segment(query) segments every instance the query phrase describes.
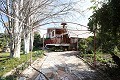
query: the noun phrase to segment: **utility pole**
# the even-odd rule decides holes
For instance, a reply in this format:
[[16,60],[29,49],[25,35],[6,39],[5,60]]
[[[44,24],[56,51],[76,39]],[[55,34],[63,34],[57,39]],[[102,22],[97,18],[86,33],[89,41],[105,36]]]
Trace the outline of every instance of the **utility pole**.
[[94,67],[96,67],[96,29],[94,29]]
[[43,35],[43,51],[45,47],[45,34],[47,36],[49,34],[46,33],[44,34]]
[[77,36],[77,52],[78,50],[78,34]]
[[[30,55],[30,66],[32,63],[32,50],[31,48]],[[30,31],[30,44],[31,42],[31,35],[32,33]],[[30,45],[31,47],[31,44]]]
[[44,35],[47,33],[43,34],[43,51],[44,49],[44,44],[45,46],[44,41]]

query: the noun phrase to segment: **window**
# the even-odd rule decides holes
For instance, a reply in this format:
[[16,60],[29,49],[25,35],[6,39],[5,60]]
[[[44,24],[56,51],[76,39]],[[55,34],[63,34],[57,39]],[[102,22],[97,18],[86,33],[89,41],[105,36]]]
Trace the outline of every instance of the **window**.
[[54,31],[52,31],[52,38],[54,35]]
[[56,37],[55,36],[55,30],[54,30],[50,32],[50,38]]

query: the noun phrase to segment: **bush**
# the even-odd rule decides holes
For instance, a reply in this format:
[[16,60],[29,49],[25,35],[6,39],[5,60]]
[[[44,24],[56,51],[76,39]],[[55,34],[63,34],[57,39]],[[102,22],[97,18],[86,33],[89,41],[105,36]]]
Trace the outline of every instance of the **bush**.
[[33,57],[41,57],[44,53],[45,52],[38,50],[40,51],[35,51],[33,55]]
[[7,41],[3,38],[0,38],[0,48],[2,49],[7,45]]
[[41,45],[42,47],[42,42],[43,42],[41,38],[39,33],[35,33],[34,37],[34,41],[33,46],[34,44],[34,49],[40,49]]
[[82,53],[86,53],[86,50],[88,46],[86,43],[86,40],[85,39],[81,39],[79,43],[79,48],[81,52]]
[[[0,33],[1,36],[2,34],[2,37],[0,37],[0,47],[1,51],[4,47],[6,47],[9,42],[9,38],[8,35],[3,33],[3,34]],[[7,42],[8,42],[8,43],[7,44]]]

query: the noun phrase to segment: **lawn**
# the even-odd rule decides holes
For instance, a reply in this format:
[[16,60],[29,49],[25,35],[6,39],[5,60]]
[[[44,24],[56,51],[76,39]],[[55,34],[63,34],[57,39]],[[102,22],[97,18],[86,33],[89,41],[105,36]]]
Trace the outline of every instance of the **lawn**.
[[[23,63],[26,63],[20,67],[19,68],[23,70],[24,69],[30,64],[30,58],[31,54],[30,53],[28,54],[22,54],[21,52],[21,58],[20,59],[16,58],[9,58],[9,54],[11,53],[0,53],[0,77],[1,77],[6,73],[17,67],[19,65]],[[40,57],[42,57],[44,52],[39,50],[40,51],[36,51],[32,52],[32,59],[33,61]]]
[[5,60],[8,59],[9,59],[9,53],[0,53],[0,62]]

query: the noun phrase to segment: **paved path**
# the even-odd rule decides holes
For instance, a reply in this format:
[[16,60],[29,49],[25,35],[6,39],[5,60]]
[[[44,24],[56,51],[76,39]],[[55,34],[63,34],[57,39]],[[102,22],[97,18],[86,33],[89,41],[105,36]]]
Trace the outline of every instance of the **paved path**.
[[[75,56],[74,54],[78,53],[74,51],[67,51],[65,52],[51,52],[46,54],[47,56],[44,61],[40,69],[40,71],[44,73],[49,79],[50,80],[108,80],[102,77],[104,76],[102,76],[94,70],[93,70],[80,59]],[[35,80],[46,80],[43,75],[41,75],[39,74],[36,78]]]
[[[46,80],[44,76],[40,74],[35,70],[32,68],[33,66],[35,68],[41,72],[45,75],[47,76],[48,80],[110,80],[108,79],[107,78],[107,77],[99,73],[94,70],[93,70],[87,65],[79,58],[78,59],[75,55],[78,53],[75,51],[68,51],[64,52],[53,52],[47,53],[45,54],[47,55],[42,58],[38,58],[32,65],[32,66],[31,68],[31,66],[30,66],[22,72],[22,75],[25,76],[29,77],[26,79],[28,80]],[[25,77],[19,77],[21,78],[18,80],[26,80]]]

